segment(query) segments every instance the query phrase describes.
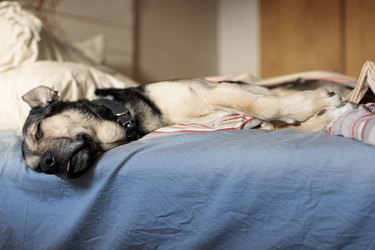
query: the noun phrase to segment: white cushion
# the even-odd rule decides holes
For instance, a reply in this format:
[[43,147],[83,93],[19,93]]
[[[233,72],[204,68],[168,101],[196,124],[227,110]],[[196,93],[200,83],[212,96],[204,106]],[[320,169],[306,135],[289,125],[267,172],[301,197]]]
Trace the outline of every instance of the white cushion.
[[15,2],[8,2],[4,1],[0,3],[0,28],[1,32],[0,47],[0,72],[2,72],[12,68],[34,62],[38,56],[38,44],[40,40],[40,32],[42,28],[42,24],[40,20],[30,13],[22,9],[19,3]]

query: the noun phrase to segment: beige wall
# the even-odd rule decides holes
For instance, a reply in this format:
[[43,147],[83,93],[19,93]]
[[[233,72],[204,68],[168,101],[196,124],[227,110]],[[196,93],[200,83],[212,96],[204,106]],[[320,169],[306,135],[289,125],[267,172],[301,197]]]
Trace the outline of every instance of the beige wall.
[[218,56],[217,39],[217,0],[211,0],[136,0],[136,7],[137,11],[136,18],[137,27],[136,42],[136,79],[142,82],[146,82],[173,78],[196,77],[208,75],[212,75],[217,73]]
[[218,0],[218,74],[225,75],[229,74],[233,75],[244,73],[249,73],[258,76],[260,72],[259,63],[259,25],[259,4],[258,0]]

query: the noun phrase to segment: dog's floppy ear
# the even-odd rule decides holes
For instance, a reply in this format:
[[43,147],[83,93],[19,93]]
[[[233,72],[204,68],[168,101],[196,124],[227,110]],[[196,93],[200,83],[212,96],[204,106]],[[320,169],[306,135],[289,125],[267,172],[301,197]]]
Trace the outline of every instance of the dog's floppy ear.
[[47,106],[51,103],[56,101],[59,100],[58,92],[46,86],[40,86],[31,90],[22,96],[22,98],[25,102],[29,104],[31,108],[35,108],[38,107],[42,108]]

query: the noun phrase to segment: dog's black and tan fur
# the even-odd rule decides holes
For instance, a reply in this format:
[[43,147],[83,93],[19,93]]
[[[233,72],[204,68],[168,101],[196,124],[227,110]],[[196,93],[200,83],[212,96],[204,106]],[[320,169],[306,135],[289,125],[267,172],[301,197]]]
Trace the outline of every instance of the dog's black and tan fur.
[[297,92],[286,96],[263,95],[253,91],[250,87],[241,84],[225,83],[213,83],[203,79],[164,81],[133,88],[119,89],[97,89],[96,94],[113,100],[124,108],[120,119],[102,99],[92,101],[82,100],[71,102],[59,100],[56,92],[49,88],[42,86],[34,89],[25,94],[23,98],[32,108],[23,128],[24,139],[22,148],[23,154],[28,166],[35,170],[64,177],[74,178],[83,173],[95,160],[101,153],[117,146],[137,139],[154,130],[167,125],[190,122],[201,123],[224,114],[243,114],[255,117],[267,122],[280,121],[286,124],[302,124],[298,127],[302,129],[313,130],[323,129],[332,118],[332,112],[327,112],[322,116],[321,110],[335,108],[342,103],[340,96],[324,89]]

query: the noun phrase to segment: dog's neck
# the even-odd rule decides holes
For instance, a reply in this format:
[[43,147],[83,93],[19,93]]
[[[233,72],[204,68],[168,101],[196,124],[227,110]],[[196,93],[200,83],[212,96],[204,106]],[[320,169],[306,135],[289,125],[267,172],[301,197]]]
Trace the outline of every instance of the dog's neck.
[[110,110],[116,119],[116,120],[121,126],[126,127],[132,119],[132,115],[130,111],[131,110],[126,109],[124,105],[124,104],[121,103],[113,100],[101,98],[93,101],[97,104],[105,107]]

